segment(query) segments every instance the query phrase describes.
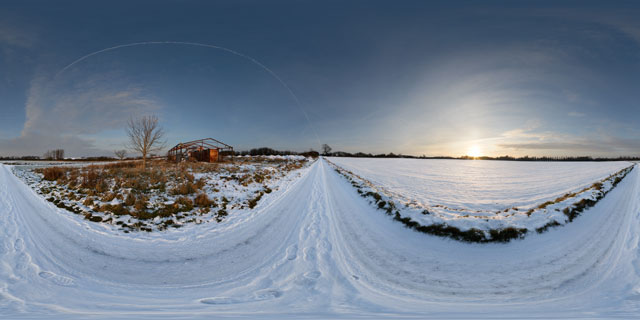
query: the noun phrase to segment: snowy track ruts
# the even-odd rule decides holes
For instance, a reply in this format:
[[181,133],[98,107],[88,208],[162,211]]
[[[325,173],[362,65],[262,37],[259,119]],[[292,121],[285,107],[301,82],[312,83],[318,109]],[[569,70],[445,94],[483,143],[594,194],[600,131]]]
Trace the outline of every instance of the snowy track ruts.
[[298,181],[276,194],[243,222],[211,229],[204,225],[187,233],[174,233],[165,238],[159,236],[137,237],[102,229],[73,215],[59,212],[13,175],[7,166],[0,167],[0,226],[3,230],[0,249],[0,315],[65,313],[64,317],[92,315],[110,317],[198,314],[241,315],[272,317],[279,314],[308,314],[320,317],[365,314],[380,316],[435,317],[459,316],[464,312],[474,312],[474,316],[523,315],[627,316],[640,312],[640,266],[638,243],[640,231],[640,171],[636,168],[608,196],[569,225],[507,244],[467,244],[414,232],[372,207],[323,161],[319,159]]

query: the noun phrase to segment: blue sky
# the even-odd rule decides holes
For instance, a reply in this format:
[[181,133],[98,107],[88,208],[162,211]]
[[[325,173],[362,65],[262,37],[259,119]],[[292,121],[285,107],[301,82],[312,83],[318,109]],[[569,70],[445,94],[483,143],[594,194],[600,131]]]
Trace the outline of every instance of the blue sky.
[[[498,2],[288,1],[57,1],[2,1],[0,9],[0,156],[41,154],[49,148],[64,148],[70,156],[109,155],[125,143],[124,125],[129,117],[156,113],[166,129],[169,147],[178,142],[211,136],[241,149],[265,146],[302,151],[328,143],[334,150],[456,156],[467,154],[502,155],[588,155],[599,156],[640,155],[640,6],[635,2]],[[172,43],[126,46],[92,55],[64,69],[74,61],[98,51],[134,42],[189,42],[224,47],[245,56],[209,47]]]

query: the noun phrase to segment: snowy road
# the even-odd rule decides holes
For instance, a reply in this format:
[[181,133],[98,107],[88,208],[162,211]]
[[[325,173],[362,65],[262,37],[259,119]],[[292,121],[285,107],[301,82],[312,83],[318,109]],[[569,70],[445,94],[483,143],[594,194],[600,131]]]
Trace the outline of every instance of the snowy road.
[[41,316],[56,314],[61,318],[94,316],[147,318],[210,315],[221,317],[298,317],[303,314],[314,317],[454,317],[469,316],[490,318],[527,316],[630,317],[640,313],[640,172],[637,167],[608,196],[569,225],[506,244],[467,244],[410,231],[363,200],[350,185],[321,159],[315,163],[297,182],[271,196],[240,223],[212,227],[205,225],[188,231],[134,236],[108,230],[71,214],[61,213],[13,175],[8,167],[0,166],[0,317]]

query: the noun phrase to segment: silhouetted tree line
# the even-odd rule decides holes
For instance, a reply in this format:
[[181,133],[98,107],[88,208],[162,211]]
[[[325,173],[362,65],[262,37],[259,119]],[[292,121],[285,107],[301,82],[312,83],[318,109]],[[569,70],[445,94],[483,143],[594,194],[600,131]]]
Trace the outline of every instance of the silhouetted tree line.
[[[6,157],[0,157],[0,160],[17,160],[34,161],[55,160],[55,158],[51,158],[42,156],[8,156]],[[66,161],[113,161],[117,160],[116,158],[104,156],[96,156],[94,157],[86,157],[78,159],[63,159]],[[57,160],[62,160],[61,158]]]
[[48,160],[64,160],[64,149],[57,149],[53,150],[50,150],[44,153],[43,158],[43,159]]
[[463,156],[459,157],[439,156],[418,156],[398,154],[391,153],[385,154],[375,154],[359,152],[355,153],[337,151],[325,154],[329,156],[340,157],[352,157],[375,158],[402,158],[425,159],[446,159],[469,160],[490,160],[513,161],[583,161],[640,161],[640,157],[636,156],[604,157],[578,156],[552,157],[546,156],[538,157],[532,156],[516,157],[505,155],[507,156],[491,157],[485,156],[479,157]]
[[[547,156],[537,157],[533,156],[515,157],[506,155],[497,157],[489,157],[485,156],[479,157],[463,156],[459,157],[441,156],[416,156],[390,153],[384,154],[376,154],[359,152],[353,153],[340,151],[330,152],[331,148],[327,145],[322,146],[324,156],[367,158],[402,158],[425,159],[446,159],[469,160],[490,160],[513,161],[618,161],[640,161],[640,156],[601,157],[581,156],[551,157]],[[237,156],[251,155],[252,156],[285,155],[300,155],[310,157],[318,157],[320,153],[312,149],[305,152],[298,152],[287,150],[277,150],[265,147],[241,151],[236,151],[232,153]],[[64,149],[58,149],[46,152],[43,157],[35,156],[16,156],[0,157],[0,160],[64,160]],[[72,161],[113,161],[118,159],[113,157],[101,156],[96,157],[87,157],[80,159],[66,159]],[[127,157],[127,159],[139,159],[142,157]],[[150,157],[155,157],[155,154]]]
[[95,157],[86,157],[78,160],[87,161],[112,161],[119,160],[113,157],[103,156],[97,156]]
[[282,151],[266,147],[256,148],[248,150],[242,151],[236,151],[235,154],[237,156],[243,156],[247,155],[254,156],[259,156],[280,155],[282,156],[287,155],[299,155],[311,157],[318,157],[320,153],[312,149],[308,151],[304,152],[298,152],[287,150]]
[[5,157],[0,157],[0,160],[41,160],[41,157],[39,156],[9,156]]

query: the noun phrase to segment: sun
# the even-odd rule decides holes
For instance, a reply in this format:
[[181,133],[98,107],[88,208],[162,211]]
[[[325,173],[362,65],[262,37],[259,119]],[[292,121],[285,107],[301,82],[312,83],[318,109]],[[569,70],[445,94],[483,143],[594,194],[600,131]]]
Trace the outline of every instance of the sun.
[[480,157],[482,154],[481,148],[477,145],[472,145],[468,150],[467,155],[473,157]]

